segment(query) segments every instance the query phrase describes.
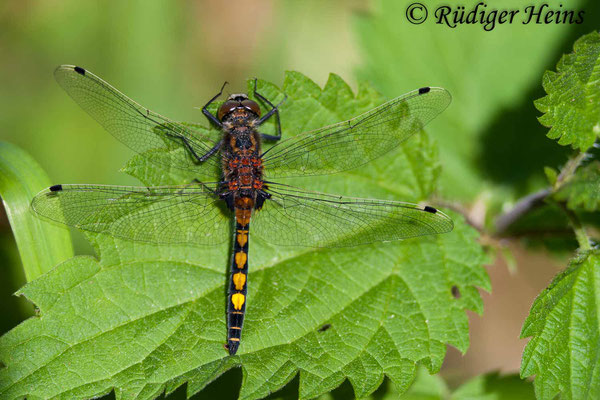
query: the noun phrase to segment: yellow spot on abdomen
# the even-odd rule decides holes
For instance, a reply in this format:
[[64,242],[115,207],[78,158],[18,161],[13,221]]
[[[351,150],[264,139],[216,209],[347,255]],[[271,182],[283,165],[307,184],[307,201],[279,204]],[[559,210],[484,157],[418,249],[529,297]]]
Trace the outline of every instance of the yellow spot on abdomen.
[[243,294],[239,293],[236,293],[231,296],[231,300],[235,310],[241,310],[242,307],[245,301],[245,297]]
[[233,275],[233,282],[235,286],[236,290],[240,291],[243,290],[244,286],[246,282],[246,275],[240,272]]
[[237,230],[237,241],[240,247],[244,247],[248,240],[248,230]]
[[247,254],[244,252],[239,252],[235,254],[235,262],[237,266],[237,268],[242,269],[243,269],[246,263],[247,259]]

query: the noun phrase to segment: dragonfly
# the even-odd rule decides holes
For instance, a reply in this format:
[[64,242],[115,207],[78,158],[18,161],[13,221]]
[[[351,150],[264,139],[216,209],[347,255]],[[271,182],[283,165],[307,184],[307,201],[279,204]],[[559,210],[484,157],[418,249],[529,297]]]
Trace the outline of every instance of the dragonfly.
[[[137,187],[79,184],[55,185],[36,194],[30,207],[41,216],[82,230],[106,234],[129,240],[161,244],[214,245],[230,240],[232,247],[227,304],[227,351],[233,356],[239,348],[247,301],[249,236],[252,221],[252,234],[272,244],[311,247],[346,247],[450,232],[453,228],[452,219],[437,208],[397,201],[357,198],[310,191],[283,183],[289,178],[331,174],[353,169],[387,153],[418,132],[449,105],[452,96],[443,88],[425,87],[405,94],[349,120],[282,139],[279,109],[283,102],[276,105],[259,93],[254,79],[254,97],[262,103],[264,110],[246,94],[232,94],[219,106],[215,116],[208,108],[222,95],[225,86],[201,109],[209,122],[222,131],[219,138],[200,133],[192,124],[175,122],[140,105],[91,72],[76,66],[62,65],[55,70],[55,78],[62,87],[82,108],[111,134],[135,151],[162,166],[193,174],[196,179],[190,184],[171,186]],[[183,149],[179,157],[163,158],[153,156],[155,151]],[[275,124],[275,135],[261,133],[259,127],[272,117]],[[262,141],[276,142],[273,146],[263,152]],[[221,171],[220,178],[215,179],[215,170]]]

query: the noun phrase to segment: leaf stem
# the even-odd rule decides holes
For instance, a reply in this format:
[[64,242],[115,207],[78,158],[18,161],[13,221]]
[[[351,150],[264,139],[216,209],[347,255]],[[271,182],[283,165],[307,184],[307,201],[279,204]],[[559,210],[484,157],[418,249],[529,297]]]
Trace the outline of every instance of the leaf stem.
[[591,250],[590,240],[581,222],[575,212],[571,210],[567,207],[565,203],[559,203],[562,209],[565,213],[569,220],[569,222],[575,234],[580,250],[586,251]]
[[558,191],[562,186],[575,172],[582,162],[588,155],[586,152],[580,152],[573,158],[569,159],[561,171],[554,186],[554,191]]
[[[574,211],[568,208],[565,203],[559,203],[559,205],[567,217],[576,237],[578,243],[581,250],[591,250],[590,240],[579,218]],[[580,152],[577,156],[569,160],[559,175],[553,191],[558,191],[562,186],[575,172],[582,162],[589,155],[585,152]]]

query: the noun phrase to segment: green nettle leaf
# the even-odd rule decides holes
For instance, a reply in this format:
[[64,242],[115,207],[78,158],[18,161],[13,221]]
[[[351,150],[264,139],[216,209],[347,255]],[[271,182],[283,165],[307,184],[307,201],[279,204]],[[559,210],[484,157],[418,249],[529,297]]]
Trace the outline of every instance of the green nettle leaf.
[[545,126],[551,128],[547,136],[552,139],[558,139],[558,143],[562,145],[570,145],[574,148],[584,151],[590,148],[600,134],[600,33],[593,32],[578,39],[574,45],[574,52],[563,56],[557,66],[557,72],[546,71],[543,78],[543,87],[548,95],[535,101],[535,105],[544,115],[538,119]]
[[572,261],[567,269],[554,278],[549,287],[541,293],[535,301],[522,330],[521,337],[532,337],[524,351],[521,369],[521,377],[536,375],[534,383],[537,399],[554,399],[559,393],[563,399],[596,399],[600,397],[600,253],[595,250],[582,254]]
[[579,168],[571,179],[553,196],[560,201],[567,201],[567,206],[573,210],[582,209],[592,212],[597,211],[600,205],[600,161],[595,161],[585,166]]
[[[388,375],[399,393],[405,391],[413,380],[419,363],[433,373],[440,369],[448,343],[465,352],[469,342],[466,309],[482,312],[482,302],[476,287],[489,288],[489,281],[482,264],[488,260],[477,241],[477,233],[455,214],[455,229],[451,234],[350,248],[318,249],[272,246],[250,236],[250,266],[247,314],[240,349],[233,358],[224,350],[227,271],[230,250],[227,245],[208,247],[159,246],[124,241],[101,235],[90,235],[99,258],[74,257],[23,288],[20,293],[39,306],[40,315],[24,322],[0,339],[0,359],[7,367],[0,371],[0,398],[89,398],[114,390],[118,398],[152,399],[185,383],[191,396],[230,368],[241,367],[244,375],[240,398],[253,399],[268,396],[300,373],[300,398],[311,398],[327,392],[349,379],[357,397],[368,396]],[[355,171],[310,179],[288,179],[284,182],[331,193],[419,202],[431,195],[440,171],[435,147],[423,132],[404,143],[400,148]],[[280,108],[285,137],[355,116],[381,103],[384,99],[363,83],[356,95],[340,77],[332,74],[324,89],[297,72],[288,72],[282,88],[259,80],[259,91],[275,102],[288,95],[287,102]],[[159,185],[188,183],[190,177],[157,167],[145,158],[136,155],[125,170],[147,184]],[[176,157],[178,148],[156,150],[151,157]]]

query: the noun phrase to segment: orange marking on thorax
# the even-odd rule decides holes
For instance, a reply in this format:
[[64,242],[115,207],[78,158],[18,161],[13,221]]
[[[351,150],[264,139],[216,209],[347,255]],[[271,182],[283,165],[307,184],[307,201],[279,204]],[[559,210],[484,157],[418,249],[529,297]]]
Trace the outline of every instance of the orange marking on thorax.
[[239,189],[239,185],[237,181],[229,181],[228,184],[228,189],[231,191],[235,191]]
[[240,182],[243,187],[249,187],[253,184],[253,180],[252,176],[248,175],[241,175],[239,179]]
[[247,255],[245,252],[241,251],[235,254],[235,262],[238,269],[243,269],[246,264],[247,259]]
[[260,180],[254,180],[253,183],[253,188],[258,190],[262,189],[263,185],[263,182]]

